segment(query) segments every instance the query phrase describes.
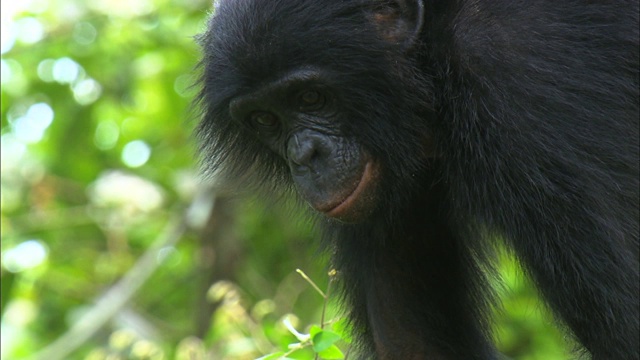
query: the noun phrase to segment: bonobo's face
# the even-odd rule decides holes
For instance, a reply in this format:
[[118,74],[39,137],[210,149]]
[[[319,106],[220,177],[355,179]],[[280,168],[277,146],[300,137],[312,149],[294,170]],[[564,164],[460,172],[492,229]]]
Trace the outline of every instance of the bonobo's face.
[[265,82],[234,97],[229,104],[229,112],[233,120],[245,128],[254,136],[254,140],[262,143],[286,162],[296,187],[302,197],[316,210],[334,218],[349,222],[365,217],[373,207],[377,190],[378,164],[353,137],[344,135],[339,126],[345,115],[327,70],[309,68],[291,70],[272,81]]
[[366,1],[347,4],[341,1],[330,3],[306,0],[278,2],[255,0],[230,0],[220,2],[205,34],[200,38],[204,51],[201,102],[204,106],[204,115],[199,130],[204,149],[215,166],[224,167],[238,177],[251,177],[257,182],[292,183],[302,198],[316,211],[344,222],[360,222],[367,218],[378,208],[386,206],[381,199],[403,185],[394,179],[414,177],[421,165],[415,156],[406,157],[408,153],[424,153],[423,149],[415,149],[415,144],[424,144],[426,132],[416,120],[416,105],[428,97],[411,83],[420,79],[412,67],[401,68],[407,62],[405,51],[419,25],[416,21],[421,15],[421,9],[369,8]]

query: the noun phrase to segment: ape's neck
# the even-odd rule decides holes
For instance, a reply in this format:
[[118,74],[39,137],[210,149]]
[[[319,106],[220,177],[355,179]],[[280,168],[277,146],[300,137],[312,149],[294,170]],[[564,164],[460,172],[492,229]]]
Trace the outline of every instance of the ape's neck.
[[[349,299],[353,318],[357,326],[362,327],[373,343],[365,344],[382,359],[458,359],[491,358],[493,353],[492,347],[487,340],[485,328],[469,329],[474,324],[486,324],[481,315],[484,304],[479,304],[476,296],[485,285],[473,255],[460,245],[457,237],[452,233],[446,216],[447,210],[440,198],[444,197],[444,191],[431,191],[430,199],[416,199],[398,219],[383,219],[364,225],[344,226],[337,231],[333,240],[337,249],[334,261],[348,294],[353,294]],[[456,349],[445,348],[440,345],[449,338],[459,338],[461,344],[467,344]],[[466,349],[474,349],[474,354],[468,353]],[[478,348],[485,350],[478,354]]]

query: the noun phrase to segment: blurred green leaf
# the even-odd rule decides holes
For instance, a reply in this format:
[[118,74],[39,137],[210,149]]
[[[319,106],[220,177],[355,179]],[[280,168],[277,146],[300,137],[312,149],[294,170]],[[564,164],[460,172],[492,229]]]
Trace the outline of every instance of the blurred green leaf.
[[322,351],[319,351],[318,354],[322,359],[343,359],[344,355],[340,349],[335,345],[331,345],[330,347]]
[[320,329],[320,327],[313,325],[310,332],[313,345],[314,351],[321,353],[326,350],[330,347],[335,343],[341,339],[340,335],[333,332]]
[[11,297],[11,293],[16,275],[8,271],[2,271],[1,280],[0,279],[1,289],[1,298],[0,315],[4,314],[4,310],[7,303]]

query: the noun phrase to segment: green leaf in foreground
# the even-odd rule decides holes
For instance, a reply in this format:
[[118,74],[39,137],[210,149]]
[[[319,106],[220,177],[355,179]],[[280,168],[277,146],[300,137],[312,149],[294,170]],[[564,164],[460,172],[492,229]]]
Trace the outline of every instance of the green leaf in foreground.
[[318,352],[318,355],[323,359],[343,359],[344,355],[340,349],[335,345],[331,345],[330,347],[325,350]]
[[320,329],[319,328],[315,329],[315,325],[311,330],[311,334],[312,338],[313,348],[315,352],[320,353],[330,348],[337,341],[341,340],[340,335],[334,332]]

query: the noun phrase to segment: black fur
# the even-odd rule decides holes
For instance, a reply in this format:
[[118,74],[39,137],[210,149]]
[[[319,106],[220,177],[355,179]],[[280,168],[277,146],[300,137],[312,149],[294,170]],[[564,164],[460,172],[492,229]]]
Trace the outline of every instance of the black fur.
[[424,1],[424,17],[417,38],[402,42],[406,25],[398,14],[415,5],[413,0],[328,1],[308,0],[223,0],[218,3],[206,33],[199,38],[204,50],[201,102],[204,111],[199,130],[205,162],[232,178],[279,188],[291,188],[290,164],[229,114],[231,101],[295,68],[320,68],[340,105],[338,120],[325,124],[328,133],[336,133],[360,145],[381,167],[372,212],[350,224],[323,217],[320,221],[342,277],[347,300],[364,352],[380,359],[493,359],[497,356],[490,342],[488,311],[493,295],[485,279],[492,266],[492,243],[501,238],[517,255],[552,308],[595,359],[639,359],[639,108],[638,1],[537,0]]

